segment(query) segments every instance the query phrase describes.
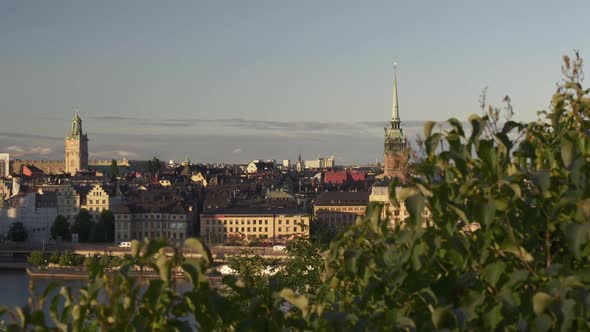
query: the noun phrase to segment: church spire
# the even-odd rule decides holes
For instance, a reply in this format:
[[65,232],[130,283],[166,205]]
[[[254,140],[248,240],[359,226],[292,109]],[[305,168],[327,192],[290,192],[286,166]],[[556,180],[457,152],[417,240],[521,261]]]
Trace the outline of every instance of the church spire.
[[392,110],[392,116],[391,120],[392,128],[397,129],[401,128],[400,127],[400,122],[398,102],[397,76],[396,73],[397,67],[397,63],[394,63],[394,84],[393,89]]
[[76,106],[75,111],[75,113],[73,118],[72,121],[71,131],[69,135],[71,137],[78,137],[82,135],[82,121],[80,117],[79,116],[78,109]]

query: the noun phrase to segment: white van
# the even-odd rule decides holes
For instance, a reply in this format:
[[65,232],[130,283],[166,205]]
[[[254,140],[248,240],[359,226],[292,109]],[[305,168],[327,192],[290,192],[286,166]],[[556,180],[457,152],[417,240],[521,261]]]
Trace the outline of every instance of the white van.
[[131,242],[120,242],[118,245],[118,247],[124,248],[128,248],[131,247]]
[[282,245],[274,245],[273,247],[273,251],[284,251],[286,250],[286,246]]

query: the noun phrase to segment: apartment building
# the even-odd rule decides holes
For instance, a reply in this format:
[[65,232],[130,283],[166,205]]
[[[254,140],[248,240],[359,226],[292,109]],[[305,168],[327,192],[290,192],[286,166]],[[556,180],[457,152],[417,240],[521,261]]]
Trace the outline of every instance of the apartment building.
[[310,217],[305,212],[295,209],[242,208],[230,208],[201,214],[200,233],[203,238],[212,242],[224,242],[233,237],[241,237],[249,240],[256,239],[267,239],[274,242],[286,241],[298,236],[309,237],[309,231]]

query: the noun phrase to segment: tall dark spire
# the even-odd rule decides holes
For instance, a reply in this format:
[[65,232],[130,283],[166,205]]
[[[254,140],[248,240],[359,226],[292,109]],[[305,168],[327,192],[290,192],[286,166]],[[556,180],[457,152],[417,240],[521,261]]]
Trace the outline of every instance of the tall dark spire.
[[400,119],[399,113],[398,98],[397,77],[397,65],[398,64],[394,63],[394,84],[393,89],[392,106],[392,110],[391,125],[392,129],[400,129],[401,120]]
[[392,107],[392,113],[390,123],[391,123],[390,128],[386,128],[385,139],[385,147],[386,151],[398,152],[405,150],[405,137],[403,131],[401,127],[401,120],[399,114],[398,96],[397,79],[397,64],[394,63],[394,82],[393,86]]

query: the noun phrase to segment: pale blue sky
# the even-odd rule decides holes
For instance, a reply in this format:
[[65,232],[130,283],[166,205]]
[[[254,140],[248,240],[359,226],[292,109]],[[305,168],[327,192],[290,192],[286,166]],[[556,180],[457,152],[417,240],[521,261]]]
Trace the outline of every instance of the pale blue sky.
[[91,140],[90,149],[94,157],[150,158],[153,154],[165,159],[186,157],[202,162],[235,161],[263,158],[294,159],[300,151],[308,158],[334,153],[342,163],[374,161],[382,156],[382,128],[391,114],[392,63],[397,61],[401,120],[407,121],[410,138],[422,129],[414,128],[414,121],[460,118],[479,112],[477,99],[484,86],[489,86],[488,101],[497,104],[506,93],[512,97],[517,119],[534,120],[537,110],[546,108],[560,76],[561,55],[577,48],[587,57],[590,38],[589,1],[572,1],[565,5],[555,1],[288,1],[0,1],[0,149],[30,158],[62,158],[62,140],[72,115],[72,108],[77,104]]

